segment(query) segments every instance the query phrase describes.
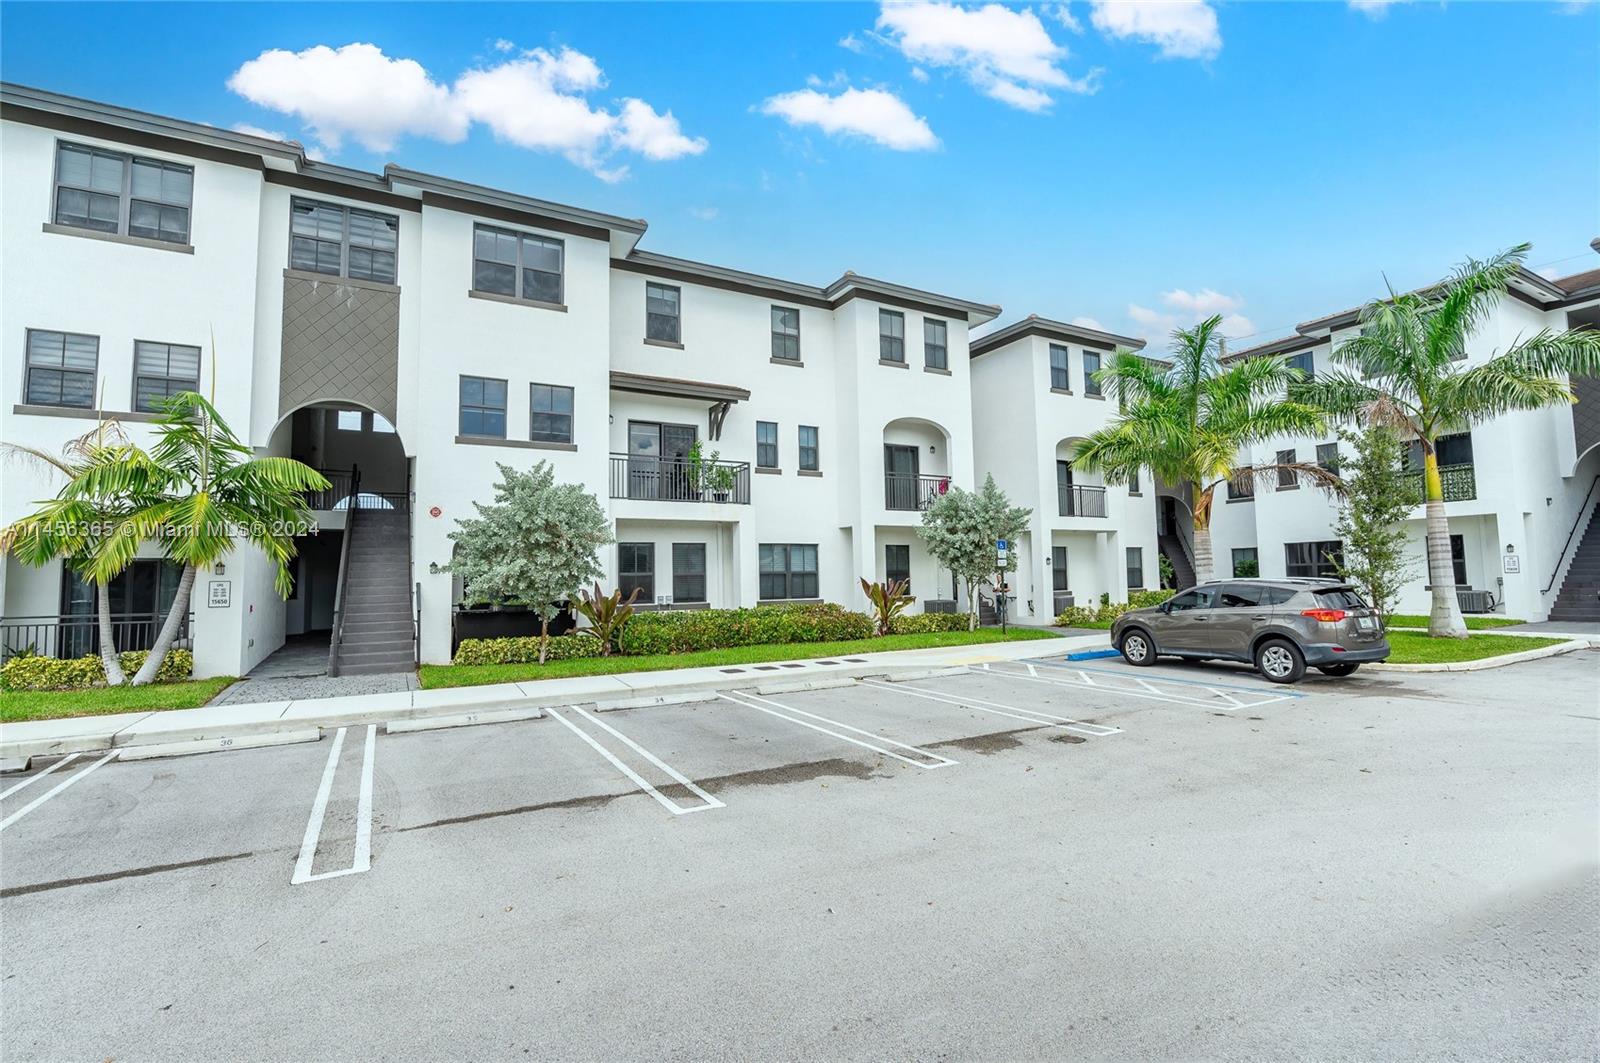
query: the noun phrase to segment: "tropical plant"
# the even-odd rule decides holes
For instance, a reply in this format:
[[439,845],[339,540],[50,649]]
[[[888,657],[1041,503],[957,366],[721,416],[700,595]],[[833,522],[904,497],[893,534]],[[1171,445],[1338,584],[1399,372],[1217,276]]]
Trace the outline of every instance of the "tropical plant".
[[445,568],[463,577],[464,596],[471,600],[524,601],[540,620],[540,663],[544,663],[549,644],[548,627],[564,601],[572,599],[582,585],[603,575],[597,554],[601,547],[615,541],[599,501],[579,485],[555,482],[553,467],[542,460],[525,472],[497,462],[500,475],[492,504],[473,503],[478,517],[457,520],[458,529],[447,536],[456,543],[453,561]]
[[621,631],[635,613],[634,603],[638,599],[641,589],[636,587],[625,601],[620,587],[609,594],[604,594],[598,579],[594,584],[593,592],[582,590],[575,608],[589,621],[591,634],[600,641],[602,657],[611,655]]
[[1422,452],[1428,576],[1432,591],[1429,635],[1465,638],[1468,634],[1454,592],[1448,525],[1436,449],[1437,439],[1510,412],[1535,410],[1576,401],[1568,377],[1600,374],[1600,332],[1581,330],[1554,333],[1545,328],[1474,365],[1468,365],[1468,344],[1520,271],[1530,245],[1522,244],[1482,262],[1467,259],[1448,279],[1428,289],[1389,296],[1365,306],[1360,313],[1361,335],[1345,340],[1331,353],[1335,368],[1296,388],[1295,399],[1361,424],[1387,426]]
[[883,582],[872,582],[862,577],[859,584],[871,604],[879,635],[890,634],[897,619],[914,599],[908,594],[909,580],[894,579]]
[[977,628],[977,591],[993,574],[996,586],[1004,582],[1005,573],[1017,569],[1018,551],[1008,549],[1006,562],[998,562],[996,546],[998,540],[1016,541],[1026,530],[1031,509],[1012,506],[1007,496],[997,487],[991,474],[978,492],[970,492],[955,486],[936,496],[923,513],[920,535],[934,561],[961,580],[966,590],[969,609],[969,631]]
[[1407,554],[1404,524],[1415,502],[1410,479],[1401,469],[1402,446],[1391,428],[1376,424],[1359,433],[1341,430],[1340,437],[1356,451],[1353,460],[1341,463],[1339,471],[1346,484],[1334,532],[1343,544],[1342,557],[1334,557],[1339,577],[1361,589],[1374,609],[1385,618],[1392,612],[1401,589],[1414,573],[1415,564]]
[[1222,365],[1220,314],[1192,327],[1173,331],[1170,369],[1122,349],[1095,377],[1120,400],[1124,413],[1079,444],[1074,455],[1075,465],[1100,472],[1109,484],[1126,484],[1144,467],[1169,484],[1186,485],[1191,494],[1195,577],[1198,583],[1213,579],[1213,555],[1210,528],[1215,491],[1229,481],[1239,486],[1271,481],[1286,471],[1331,493],[1340,490],[1339,478],[1311,462],[1240,464],[1240,453],[1276,437],[1319,434],[1326,416],[1314,406],[1284,397],[1287,389],[1304,375],[1280,357],[1264,356]]

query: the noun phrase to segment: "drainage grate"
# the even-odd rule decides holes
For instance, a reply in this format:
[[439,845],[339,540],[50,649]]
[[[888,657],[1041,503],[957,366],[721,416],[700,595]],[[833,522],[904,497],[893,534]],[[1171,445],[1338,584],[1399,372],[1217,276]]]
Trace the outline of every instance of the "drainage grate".
[[720,671],[727,674],[742,674],[745,670],[741,668],[731,667],[729,668],[722,668]]
[[856,658],[844,658],[845,663],[868,663],[864,659]]
[[804,667],[801,663],[786,663],[781,665],[779,667],[792,669],[793,668],[799,668]]
[[840,662],[832,660],[820,660],[812,662],[819,665],[828,666],[835,665]]
[[768,671],[777,670],[777,665],[757,665],[753,670]]

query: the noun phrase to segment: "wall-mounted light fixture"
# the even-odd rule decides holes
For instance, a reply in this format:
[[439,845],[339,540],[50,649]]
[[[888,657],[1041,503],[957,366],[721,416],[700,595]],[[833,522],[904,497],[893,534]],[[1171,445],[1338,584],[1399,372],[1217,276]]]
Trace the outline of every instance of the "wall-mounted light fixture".
[[430,562],[429,567],[429,574],[436,575],[440,573],[440,565],[436,562]]
[[225,563],[218,561],[214,567],[214,575],[221,576],[225,575],[226,570]]

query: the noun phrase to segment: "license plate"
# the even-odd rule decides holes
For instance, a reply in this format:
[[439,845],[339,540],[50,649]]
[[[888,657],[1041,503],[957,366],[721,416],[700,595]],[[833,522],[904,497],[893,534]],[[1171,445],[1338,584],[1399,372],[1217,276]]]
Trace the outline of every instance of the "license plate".
[[1376,629],[1377,623],[1374,617],[1357,617],[1357,623],[1358,629],[1364,631],[1372,631]]

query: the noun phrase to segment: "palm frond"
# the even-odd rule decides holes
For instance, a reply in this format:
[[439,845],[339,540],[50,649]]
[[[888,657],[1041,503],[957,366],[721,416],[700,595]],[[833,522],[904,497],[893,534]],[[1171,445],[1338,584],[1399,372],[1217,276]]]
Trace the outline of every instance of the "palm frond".
[[1541,374],[1514,358],[1499,356],[1480,365],[1448,376],[1438,381],[1432,392],[1432,419],[1424,426],[1437,432],[1448,427],[1465,427],[1509,412],[1541,409],[1552,405],[1573,403],[1574,398],[1570,385],[1562,379]]

